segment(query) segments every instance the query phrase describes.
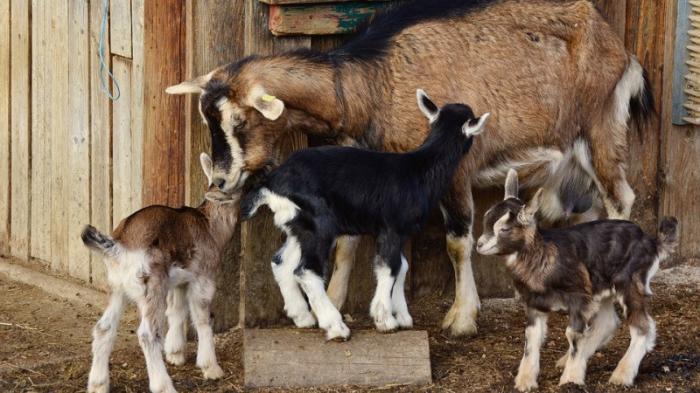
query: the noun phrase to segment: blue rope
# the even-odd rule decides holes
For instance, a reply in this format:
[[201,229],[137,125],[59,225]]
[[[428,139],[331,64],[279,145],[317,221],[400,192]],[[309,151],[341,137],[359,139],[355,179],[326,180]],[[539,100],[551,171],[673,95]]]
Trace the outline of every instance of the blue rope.
[[[100,85],[101,91],[109,98],[114,101],[119,99],[121,93],[119,85],[112,72],[107,66],[105,60],[105,53],[104,55],[105,48],[104,41],[105,39],[107,22],[109,17],[109,0],[104,0],[103,3],[101,26],[99,36],[98,53],[100,65],[99,69]],[[104,74],[105,69],[108,76],[112,81],[116,94],[112,94]]]

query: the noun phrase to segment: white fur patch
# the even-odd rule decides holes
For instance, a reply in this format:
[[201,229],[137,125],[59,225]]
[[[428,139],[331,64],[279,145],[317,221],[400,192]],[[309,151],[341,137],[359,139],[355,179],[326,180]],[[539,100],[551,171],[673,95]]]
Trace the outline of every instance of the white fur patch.
[[618,385],[628,386],[632,386],[638,371],[639,366],[645,354],[653,348],[655,341],[655,325],[653,320],[649,319],[649,331],[646,335],[634,327],[630,327],[630,333],[631,337],[630,344],[627,351],[616,367],[610,379],[610,383]]
[[304,328],[314,326],[316,321],[309,309],[306,301],[304,298],[294,273],[299,265],[301,258],[301,249],[298,240],[293,236],[289,235],[279,254],[281,260],[281,264],[272,263],[272,268],[273,274],[280,289],[284,302],[284,308],[288,317],[292,319],[297,327]]
[[500,230],[506,223],[509,219],[510,212],[507,212],[500,218],[494,223],[492,236],[487,236],[486,234],[482,234],[478,242],[477,248],[477,252],[483,255],[493,255],[499,252],[498,241],[498,234]]
[[310,270],[304,270],[301,274],[296,276],[297,280],[306,294],[312,309],[318,320],[319,327],[326,331],[326,336],[327,340],[340,339],[346,340],[350,335],[350,331],[344,323],[341,314],[332,303],[326,294],[323,280]]
[[645,293],[648,295],[653,295],[652,291],[650,287],[650,283],[655,274],[658,272],[659,267],[661,258],[663,256],[659,255],[654,260],[652,264],[649,268],[647,272],[645,283]]
[[528,391],[537,388],[537,380],[540,368],[540,349],[546,337],[547,329],[547,316],[543,315],[535,318],[534,323],[526,328],[526,337],[525,352],[520,364],[518,372],[515,381],[515,387],[520,391]]
[[376,327],[379,331],[390,331],[395,330],[398,326],[398,322],[393,315],[392,308],[392,288],[395,282],[395,278],[391,273],[391,269],[382,261],[378,263],[375,260],[375,277],[377,281],[377,285],[375,290],[375,294],[371,302],[370,309],[370,315],[373,319]]
[[405,296],[405,278],[409,267],[406,258],[402,255],[401,257],[402,265],[393,288],[391,296],[393,312],[395,315],[400,328],[411,328],[413,325],[413,321],[409,312]]
[[628,67],[615,89],[616,107],[615,119],[618,124],[626,127],[628,121],[630,116],[630,111],[629,109],[631,98],[642,94],[645,87],[643,75],[643,68],[636,59],[632,58]]
[[535,165],[546,165],[548,169],[546,173],[538,174],[540,176],[531,176],[523,180],[522,186],[526,188],[538,186],[542,185],[546,180],[556,169],[563,157],[563,153],[557,149],[538,147],[524,150],[515,157],[506,161],[500,162],[494,166],[482,169],[478,172],[474,180],[474,184],[480,187],[485,187],[503,184],[510,169],[514,169],[519,171]]
[[245,164],[245,159],[243,151],[237,138],[233,136],[234,127],[240,123],[241,110],[225,97],[223,97],[216,103],[222,115],[221,127],[231,152],[231,163],[229,168],[220,168],[215,166],[214,171],[213,178],[222,178],[226,179],[227,189],[222,191],[227,191],[240,185],[248,177],[247,173],[243,171]]
[[265,204],[271,209],[274,214],[274,221],[276,226],[286,232],[288,232],[285,224],[295,218],[300,208],[293,202],[287,198],[273,192],[266,188],[262,188],[260,192],[261,198],[259,202],[260,205]]

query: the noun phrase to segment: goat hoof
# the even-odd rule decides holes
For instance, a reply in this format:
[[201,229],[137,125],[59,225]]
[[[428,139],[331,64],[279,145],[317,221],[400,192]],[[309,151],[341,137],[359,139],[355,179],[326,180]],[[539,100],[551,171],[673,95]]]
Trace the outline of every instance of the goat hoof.
[[109,382],[97,383],[90,382],[87,389],[88,393],[108,393],[109,391]]
[[204,379],[216,380],[224,376],[224,372],[218,364],[215,364],[211,366],[202,370]]
[[523,378],[516,378],[515,385],[515,389],[521,392],[528,392],[537,389],[538,387],[536,380],[527,379]]
[[327,329],[326,336],[327,341],[347,341],[350,337],[350,330],[344,323],[340,322]]
[[316,320],[314,316],[309,312],[306,313],[293,318],[294,323],[297,328],[311,328],[315,326],[316,324]]
[[180,352],[166,353],[166,359],[169,364],[177,366],[180,366],[185,364],[185,356],[183,352],[179,351]]
[[413,326],[413,320],[411,316],[407,314],[405,315],[398,314],[396,317],[397,322],[399,327],[403,329],[411,329]]
[[633,377],[629,377],[628,375],[623,375],[625,374],[616,370],[615,370],[609,380],[609,383],[615,385],[621,386],[625,386],[629,387],[633,385],[634,379]]
[[375,320],[375,325],[377,330],[381,332],[386,332],[384,333],[392,332],[398,329],[399,323],[396,318],[392,317],[387,317],[382,320]]
[[562,376],[561,380],[560,378],[559,386],[563,386],[569,384],[573,384],[575,385],[582,386],[586,383],[584,383],[584,379],[581,377],[575,377],[567,376],[569,377]]
[[476,309],[469,314],[472,316],[466,316],[464,312],[454,305],[453,305],[445,317],[442,326],[443,330],[449,330],[452,337],[467,337],[476,335],[478,330],[477,325],[475,321],[477,313]]

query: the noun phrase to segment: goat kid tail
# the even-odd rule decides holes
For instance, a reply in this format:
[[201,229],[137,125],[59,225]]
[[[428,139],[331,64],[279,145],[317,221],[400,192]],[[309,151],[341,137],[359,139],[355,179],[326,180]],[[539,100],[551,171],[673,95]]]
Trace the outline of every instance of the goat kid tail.
[[642,128],[651,122],[652,116],[656,113],[653,93],[647,72],[638,61],[635,57],[632,56],[629,66],[618,87],[618,93],[628,87],[630,95],[629,100],[629,114],[636,126],[640,139],[642,136]]
[[120,251],[119,243],[110,236],[104,234],[91,225],[86,225],[81,234],[82,242],[90,249],[96,251],[108,257],[116,257]]
[[659,225],[658,234],[658,243],[660,248],[660,252],[669,255],[675,251],[678,245],[678,220],[674,217],[664,217]]

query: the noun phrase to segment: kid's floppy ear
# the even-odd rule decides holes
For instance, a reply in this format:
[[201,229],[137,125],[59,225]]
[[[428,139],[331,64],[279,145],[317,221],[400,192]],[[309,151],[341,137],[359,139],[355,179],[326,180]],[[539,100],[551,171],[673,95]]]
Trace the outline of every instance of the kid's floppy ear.
[[472,119],[468,121],[463,125],[462,129],[465,135],[469,137],[480,134],[484,129],[484,125],[487,119],[490,117],[490,113],[485,113],[479,118]]
[[179,84],[171,86],[165,89],[166,93],[175,95],[188,94],[200,94],[204,91],[204,87],[209,81],[213,75],[213,71],[208,74],[200,76],[191,80],[182,82]]
[[439,113],[439,109],[435,103],[429,98],[423,89],[417,89],[416,95],[418,106],[421,111],[428,119],[431,124],[437,119]]
[[213,165],[212,161],[210,157],[207,153],[202,152],[200,155],[200,162],[204,173],[207,178],[208,182],[208,185],[211,186],[212,182],[212,169]]
[[269,94],[260,86],[255,86],[251,91],[248,98],[249,105],[253,107],[261,113],[266,118],[273,121],[278,119],[285,109],[285,105],[283,101],[274,96]]
[[516,171],[511,168],[508,172],[505,184],[505,191],[504,200],[512,198],[518,198],[518,192],[519,188],[518,179],[518,175]]
[[534,223],[534,219],[535,215],[540,208],[541,198],[543,191],[541,187],[533,197],[520,211],[517,218],[520,223],[524,225],[529,225]]

